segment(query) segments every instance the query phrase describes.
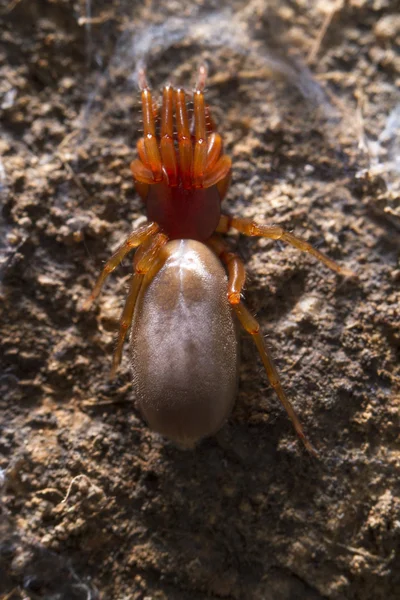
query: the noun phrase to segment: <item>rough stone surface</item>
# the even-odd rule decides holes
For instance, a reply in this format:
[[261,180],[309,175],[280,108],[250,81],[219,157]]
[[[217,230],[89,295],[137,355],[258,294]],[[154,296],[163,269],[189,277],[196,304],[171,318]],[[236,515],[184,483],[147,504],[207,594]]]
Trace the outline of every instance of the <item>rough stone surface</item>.
[[[399,293],[400,270],[398,263],[400,220],[398,170],[400,112],[396,90],[400,80],[395,44],[399,34],[396,2],[388,0],[333,2],[194,1],[185,3],[145,1],[0,0],[0,176],[2,207],[0,222],[1,405],[0,454],[1,479],[0,596],[3,600],[113,598],[117,599],[396,600],[400,594]],[[306,255],[272,241],[228,237],[248,267],[247,302],[260,321],[282,376],[283,384],[321,458],[317,461],[305,453],[264,374],[251,340],[243,339],[240,389],[233,414],[220,433],[185,452],[149,431],[135,408],[126,356],[116,379],[110,383],[108,373],[132,261],[126,260],[111,278],[95,308],[86,315],[79,309],[104,261],[141,218],[143,206],[134,191],[129,168],[140,132],[140,109],[134,74],[142,59],[155,90],[169,80],[191,88],[200,57],[210,64],[207,98],[233,161],[233,182],[224,206],[227,212],[285,226],[359,274],[358,280],[344,280]]]

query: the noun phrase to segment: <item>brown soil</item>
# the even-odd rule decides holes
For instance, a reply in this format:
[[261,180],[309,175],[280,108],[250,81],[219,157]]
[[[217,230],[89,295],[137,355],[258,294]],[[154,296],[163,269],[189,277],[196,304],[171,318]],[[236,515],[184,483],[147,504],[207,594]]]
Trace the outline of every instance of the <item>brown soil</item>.
[[[396,1],[354,0],[340,4],[320,36],[331,3],[243,1],[145,2],[94,0],[88,16],[84,0],[1,0],[0,92],[1,272],[1,401],[0,464],[2,471],[0,550],[0,598],[10,600],[29,598],[44,600],[130,599],[394,600],[400,597],[399,270],[398,264],[400,217],[397,178],[400,112],[398,107],[399,59],[393,48],[400,43],[400,26]],[[170,79],[191,88],[200,58],[208,61],[210,73],[207,96],[233,162],[233,182],[224,207],[228,212],[286,226],[359,274],[359,280],[343,280],[309,257],[278,243],[229,237],[248,266],[247,302],[260,321],[281,373],[284,386],[321,458],[312,460],[301,446],[262,369],[251,340],[243,339],[240,388],[234,412],[220,432],[191,451],[182,451],[149,430],[136,411],[126,356],[115,381],[109,382],[108,373],[131,264],[128,259],[111,279],[95,308],[87,315],[79,310],[105,260],[142,216],[142,205],[133,188],[129,167],[140,132],[140,110],[134,72],[143,60],[155,89]]]

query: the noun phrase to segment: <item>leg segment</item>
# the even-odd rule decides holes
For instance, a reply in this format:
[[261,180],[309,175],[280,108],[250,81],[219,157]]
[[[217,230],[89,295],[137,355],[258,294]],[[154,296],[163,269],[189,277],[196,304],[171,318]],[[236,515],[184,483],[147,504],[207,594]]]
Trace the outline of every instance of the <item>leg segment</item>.
[[151,169],[145,166],[142,161],[138,159],[134,159],[130,164],[130,168],[135,181],[141,184],[150,185],[155,183]]
[[350,270],[344,267],[339,266],[336,262],[317,250],[309,243],[285,231],[282,227],[276,226],[272,226],[260,225],[250,219],[242,218],[230,217],[223,215],[218,226],[217,232],[228,231],[231,226],[241,233],[248,236],[259,236],[276,240],[282,240],[302,251],[310,254],[326,265],[330,269],[344,276],[354,276],[355,274]]
[[271,385],[274,389],[278,397],[291,420],[297,434],[308,451],[315,456],[319,455],[306,437],[300,422],[281,385],[278,373],[274,364],[270,353],[259,330],[260,330],[259,324],[246,308],[242,302],[238,304],[234,304],[233,307],[238,317],[241,324],[246,331],[251,334],[261,357],[266,372]]
[[194,95],[194,112],[195,134],[195,141],[193,163],[193,183],[194,187],[202,187],[207,163],[207,145],[206,122],[205,108],[203,91],[196,89]]
[[220,259],[225,265],[228,271],[228,300],[232,305],[236,305],[240,303],[240,297],[245,283],[246,275],[245,268],[242,262],[238,256],[230,251],[218,235],[213,235],[206,244],[211,247]]
[[217,234],[218,233],[228,233],[231,228],[231,218],[230,216],[221,214],[219,222],[216,229]]
[[161,133],[160,148],[162,160],[164,166],[168,177],[168,183],[172,186],[177,185],[177,163],[173,135],[173,88],[170,86],[165,86],[163,93],[162,115],[161,122]]
[[145,87],[142,91],[142,114],[143,112],[144,145],[147,161],[153,176],[153,182],[158,182],[162,181],[163,177],[162,162],[155,130],[154,109],[153,101],[151,93],[148,87]]
[[180,168],[183,185],[185,189],[190,189],[191,185],[192,152],[192,145],[186,105],[186,99],[184,89],[177,89],[175,92],[175,101],[176,123],[178,138],[178,143],[180,162]]
[[217,161],[221,154],[222,150],[222,139],[220,135],[216,133],[212,133],[208,138],[207,147],[207,162],[206,173],[212,170]]
[[[207,68],[203,63],[200,67],[196,84],[195,89],[204,92],[207,75]],[[212,118],[209,106],[205,103],[205,116],[206,128],[207,132],[214,132],[216,128],[215,124]]]
[[112,367],[110,374],[110,378],[114,377],[120,363],[121,359],[123,346],[127,331],[132,321],[134,311],[138,295],[143,281],[144,275],[135,273],[131,276],[129,293],[126,299],[120,322],[120,328],[116,348],[113,357]]
[[207,74],[207,70],[205,65],[201,65],[199,71],[194,94],[194,129],[195,141],[193,163],[193,183],[194,187],[203,187],[204,174],[208,165],[208,158],[207,127],[206,118],[207,120],[206,108],[204,100],[204,91]]
[[203,187],[206,188],[216,184],[225,178],[229,176],[231,169],[232,160],[227,155],[223,154],[218,160],[212,169],[205,175]]
[[137,149],[138,155],[140,160],[147,169],[150,170],[150,166],[148,162],[147,156],[145,148],[144,138],[143,137],[138,140],[137,145]]
[[153,264],[157,257],[162,246],[167,243],[168,239],[164,234],[159,233],[145,242],[139,249],[135,255],[133,263],[135,271],[131,278],[129,291],[120,321],[120,327],[116,349],[114,355],[111,373],[111,377],[114,376],[121,360],[123,346],[127,332],[131,324],[137,300],[145,275]]
[[129,251],[134,248],[139,246],[146,240],[156,234],[160,227],[156,223],[151,222],[131,233],[129,237],[125,241],[117,250],[110,259],[106,262],[105,266],[96,283],[91,295],[90,296],[83,306],[83,310],[88,310],[93,302],[98,296],[105,281],[110,273],[118,266]]

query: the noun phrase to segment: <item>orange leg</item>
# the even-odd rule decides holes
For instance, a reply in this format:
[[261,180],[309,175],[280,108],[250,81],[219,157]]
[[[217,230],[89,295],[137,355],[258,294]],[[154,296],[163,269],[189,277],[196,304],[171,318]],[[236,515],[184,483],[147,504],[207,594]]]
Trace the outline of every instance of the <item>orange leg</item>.
[[317,251],[311,244],[285,231],[281,226],[272,226],[260,225],[250,219],[242,218],[230,217],[223,215],[220,220],[217,230],[219,232],[226,232],[232,227],[241,233],[248,236],[259,236],[271,239],[284,241],[302,251],[310,254],[326,265],[330,269],[344,276],[356,276],[351,270],[341,266],[321,252]]
[[141,160],[136,159],[131,162],[130,167],[133,176],[136,181],[142,184],[155,184],[153,176],[152,171],[143,164]]
[[105,281],[109,275],[121,262],[126,255],[134,248],[140,245],[149,238],[155,235],[159,231],[159,227],[156,223],[151,222],[131,233],[129,237],[125,241],[117,250],[107,262],[96,283],[92,293],[83,306],[83,310],[88,310],[93,302],[98,296]]
[[148,87],[145,87],[142,91],[142,111],[143,115],[144,143],[145,152],[149,166],[153,176],[153,182],[158,182],[162,181],[163,177],[162,162],[155,130],[154,107],[152,96]]
[[279,399],[291,420],[297,434],[308,451],[315,456],[319,456],[317,452],[306,437],[300,422],[294,410],[281,385],[278,373],[274,364],[270,353],[264,341],[263,337],[260,333],[260,327],[258,322],[250,313],[243,303],[232,305],[235,311],[243,328],[252,336],[261,357],[266,372],[271,385],[274,389]]
[[216,233],[228,233],[231,228],[231,219],[232,218],[227,215],[221,214],[220,219],[216,229]]
[[[207,164],[205,173],[205,177],[207,180],[207,185],[210,180],[212,181],[221,176],[221,172],[218,167],[216,170],[216,165],[221,155],[222,149],[222,139],[220,135],[216,133],[212,133],[208,136],[207,155]],[[221,164],[225,169],[222,171],[223,175],[221,179],[217,180],[216,184],[221,201],[223,200],[228,190],[231,178],[231,165],[229,159]],[[222,156],[225,159],[228,157]]]
[[232,305],[240,303],[240,298],[246,279],[246,274],[244,266],[242,262],[237,255],[229,251],[229,250],[219,236],[215,235],[209,239],[207,243],[214,251],[221,260],[226,265],[228,272],[228,300]]
[[207,160],[206,175],[212,170],[221,154],[222,150],[222,139],[220,135],[216,133],[212,133],[208,136],[207,147]]
[[140,161],[143,163],[146,168],[150,171],[150,166],[148,162],[147,156],[145,148],[144,138],[143,137],[138,140],[137,145],[137,150]]
[[212,186],[216,184],[225,178],[229,176],[231,169],[231,159],[227,155],[223,154],[218,160],[210,172],[207,173],[204,178],[204,187],[207,188]]
[[129,293],[126,299],[120,322],[120,328],[116,348],[113,357],[112,367],[110,374],[110,378],[114,377],[120,363],[121,359],[123,346],[127,331],[132,321],[133,315],[137,300],[143,280],[144,275],[134,273],[131,277]]
[[183,89],[177,89],[175,92],[175,101],[176,123],[178,138],[178,143],[180,162],[181,177],[184,189],[191,189],[191,183],[192,153],[192,147],[190,131],[187,112],[185,93]]
[[199,89],[196,89],[194,95],[194,112],[195,134],[195,140],[193,164],[193,183],[194,187],[202,187],[207,163],[207,145],[206,120],[204,98],[203,92]]
[[135,255],[133,263],[135,271],[131,278],[129,291],[120,321],[120,327],[116,349],[113,358],[113,362],[110,377],[114,376],[121,360],[123,346],[127,332],[131,324],[137,299],[145,276],[152,266],[158,255],[161,248],[167,243],[168,239],[164,234],[159,233],[148,240],[139,248]]
[[247,332],[251,334],[261,357],[270,383],[273,388],[291,420],[296,432],[306,448],[312,454],[317,455],[316,451],[306,437],[303,430],[300,422],[294,410],[281,385],[279,376],[270,353],[260,332],[260,328],[259,324],[240,300],[240,296],[245,282],[245,269],[243,263],[235,254],[230,252],[222,240],[218,236],[214,236],[209,240],[208,244],[216,253],[226,266],[228,271],[228,300],[235,311],[242,326]]
[[[195,90],[200,90],[198,91],[204,92],[207,75],[207,68],[203,63],[199,68],[198,78],[196,83]],[[214,121],[211,115],[210,107],[205,103],[205,116],[206,128],[207,132],[214,132],[216,128]]]
[[168,177],[168,184],[172,186],[177,185],[177,163],[173,135],[173,88],[170,86],[165,86],[163,93],[162,115],[161,124],[161,135],[160,148],[162,160]]

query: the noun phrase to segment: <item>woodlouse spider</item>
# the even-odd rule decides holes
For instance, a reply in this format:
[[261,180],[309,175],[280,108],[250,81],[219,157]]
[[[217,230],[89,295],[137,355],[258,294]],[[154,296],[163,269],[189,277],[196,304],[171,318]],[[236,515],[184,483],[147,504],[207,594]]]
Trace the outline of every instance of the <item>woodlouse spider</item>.
[[130,338],[131,367],[140,410],[151,428],[183,446],[190,447],[202,438],[217,432],[231,412],[237,390],[238,368],[238,344],[235,318],[252,337],[258,350],[270,382],[290,418],[297,433],[308,451],[314,451],[284,390],[257,321],[242,302],[241,297],[246,275],[243,263],[226,245],[220,235],[232,228],[247,236],[256,236],[285,241],[300,250],[311,254],[335,272],[345,276],[353,274],[305,242],[278,226],[261,225],[249,219],[221,214],[221,205],[230,181],[231,159],[223,153],[221,136],[216,133],[204,98],[205,68],[201,66],[193,97],[194,109],[193,123],[189,123],[185,90],[166,86],[163,91],[160,130],[157,135],[157,109],[143,71],[140,76],[144,134],[137,144],[138,158],[130,164],[136,187],[146,206],[148,223],[132,232],[106,264],[84,308],[88,308],[98,296],[105,280],[131,250],[138,247],[133,259],[133,276],[120,323],[120,330],[112,368],[114,374],[120,362],[124,340],[132,323]]

